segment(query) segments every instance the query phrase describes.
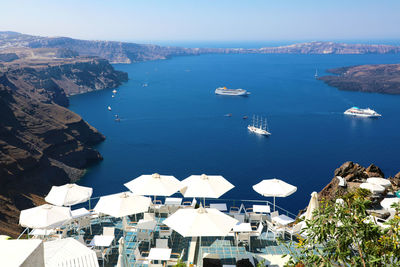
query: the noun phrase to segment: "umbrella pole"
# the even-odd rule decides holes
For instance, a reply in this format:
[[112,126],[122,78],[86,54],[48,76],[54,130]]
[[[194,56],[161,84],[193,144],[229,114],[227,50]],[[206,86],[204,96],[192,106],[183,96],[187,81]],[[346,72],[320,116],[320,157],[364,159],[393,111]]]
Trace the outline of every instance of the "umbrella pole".
[[275,210],[275,195],[273,198],[274,212]]

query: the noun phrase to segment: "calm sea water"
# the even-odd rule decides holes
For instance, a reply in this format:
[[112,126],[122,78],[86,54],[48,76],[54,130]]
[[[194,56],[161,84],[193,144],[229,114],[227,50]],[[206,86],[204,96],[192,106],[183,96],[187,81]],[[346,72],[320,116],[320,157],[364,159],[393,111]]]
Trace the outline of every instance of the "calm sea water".
[[[344,162],[351,160],[366,166],[373,163],[381,167],[387,176],[400,172],[400,96],[340,91],[314,79],[315,68],[322,75],[325,69],[349,65],[399,62],[400,57],[395,55],[204,55],[126,65],[115,65],[115,68],[129,73],[130,80],[119,88],[116,97],[112,98],[112,90],[105,90],[71,97],[71,108],[108,138],[96,147],[105,158],[102,162],[90,168],[79,184],[93,186],[95,196],[125,191],[124,183],[142,174],[158,173],[175,175],[180,180],[192,174],[221,174],[234,184],[235,188],[222,197],[226,198],[263,199],[250,187],[262,179],[277,177],[297,186],[297,192],[287,198],[277,199],[277,204],[294,212],[306,206],[311,192],[320,190],[332,179],[334,170]],[[246,114],[250,119],[253,114],[267,116],[272,137],[266,138],[249,133],[246,128],[250,121],[241,119]],[[363,119],[344,116],[343,111],[354,105],[361,107],[371,107],[384,116],[379,119]],[[220,86],[226,86],[230,88],[244,88],[252,92],[249,97],[216,96],[213,91]],[[116,113],[121,119],[120,123],[113,120]],[[232,117],[224,117],[228,113],[233,113]],[[111,112],[106,109],[109,104],[112,108]]]

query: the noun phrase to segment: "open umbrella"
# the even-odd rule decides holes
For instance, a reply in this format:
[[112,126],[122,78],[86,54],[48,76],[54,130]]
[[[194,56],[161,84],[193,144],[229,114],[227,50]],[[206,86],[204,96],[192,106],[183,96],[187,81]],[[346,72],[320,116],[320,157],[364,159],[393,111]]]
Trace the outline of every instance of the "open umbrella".
[[205,208],[201,207],[197,209],[180,209],[162,222],[180,234],[184,237],[200,237],[200,245],[201,243],[201,236],[227,236],[230,231],[239,221],[223,213],[216,209],[210,208]]
[[129,182],[124,184],[134,195],[138,195],[159,196],[169,196],[173,194],[178,191],[181,187],[180,181],[175,178],[174,176],[162,175],[156,173],[151,175],[142,175],[136,178]]
[[266,179],[253,186],[253,189],[258,193],[266,197],[273,197],[274,210],[275,212],[275,197],[286,197],[296,192],[297,188],[298,187],[296,187],[278,179]]
[[93,189],[89,187],[80,186],[75,184],[66,184],[61,186],[53,186],[48,194],[45,199],[49,203],[59,206],[70,206],[88,201],[93,193]]
[[44,229],[51,229],[59,226],[70,220],[72,217],[70,208],[65,207],[61,207],[48,204],[45,204],[40,206],[24,210],[21,211],[19,220],[19,224],[24,227]]
[[204,198],[218,198],[225,193],[235,187],[222,176],[214,175],[207,176],[209,175],[201,174],[203,175],[192,175],[182,181],[181,182],[182,189],[180,190],[184,197],[200,197]]
[[151,200],[149,197],[137,196],[127,192],[122,192],[124,193],[120,193],[104,196],[101,197],[98,202],[94,209],[95,212],[102,213],[115,217],[122,217],[139,213],[146,212],[150,206]]
[[318,209],[319,205],[318,199],[318,195],[317,192],[312,192],[311,194],[311,198],[309,204],[305,213],[305,219],[307,220],[311,220],[313,217],[313,213],[315,209]]

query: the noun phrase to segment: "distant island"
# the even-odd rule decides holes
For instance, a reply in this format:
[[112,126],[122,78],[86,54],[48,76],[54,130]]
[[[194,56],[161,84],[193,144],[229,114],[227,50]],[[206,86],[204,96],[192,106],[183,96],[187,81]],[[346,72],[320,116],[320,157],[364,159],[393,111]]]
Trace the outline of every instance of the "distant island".
[[376,65],[365,65],[345,67],[330,69],[327,71],[336,75],[321,76],[319,79],[331,86],[336,87],[341,90],[368,92],[391,94],[400,94],[400,64],[380,64]]
[[[0,32],[0,52],[16,48],[56,48],[67,49],[76,53],[82,56],[97,56],[108,60],[112,63],[131,63],[150,60],[165,59],[175,56],[197,55],[213,53],[234,54],[250,53],[267,54],[370,54],[372,53],[379,54],[400,53],[400,46],[396,46],[377,44],[352,44],[329,42],[313,42],[301,43],[284,46],[273,47],[253,48],[248,49],[242,48],[191,48],[163,46],[112,41],[98,41],[82,40],[65,37],[45,37],[28,35],[15,32],[5,31]],[[2,57],[10,57],[10,55]]]

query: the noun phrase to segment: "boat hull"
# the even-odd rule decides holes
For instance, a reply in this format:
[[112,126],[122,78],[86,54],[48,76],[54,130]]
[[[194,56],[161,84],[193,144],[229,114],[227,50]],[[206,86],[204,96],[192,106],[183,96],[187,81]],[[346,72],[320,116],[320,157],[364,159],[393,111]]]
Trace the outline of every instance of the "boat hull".
[[250,94],[250,93],[243,89],[230,89],[218,88],[215,90],[215,94],[220,95],[237,96],[246,96]]
[[272,134],[267,131],[263,129],[259,128],[250,125],[247,127],[249,131],[260,135],[267,136],[271,135]]

